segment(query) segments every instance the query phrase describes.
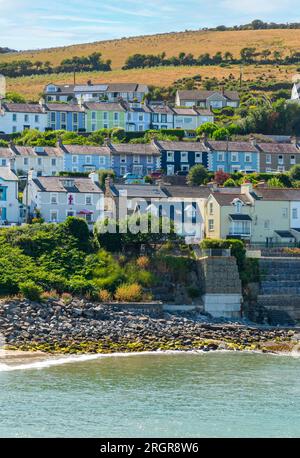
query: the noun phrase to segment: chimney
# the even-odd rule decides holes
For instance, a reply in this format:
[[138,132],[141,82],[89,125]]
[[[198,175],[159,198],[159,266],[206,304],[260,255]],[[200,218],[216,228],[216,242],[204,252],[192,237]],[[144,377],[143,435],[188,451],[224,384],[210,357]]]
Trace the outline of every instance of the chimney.
[[113,183],[113,180],[111,176],[110,175],[106,177],[105,180],[105,189],[106,191],[110,191],[110,188]]
[[91,172],[89,175],[90,180],[91,179],[93,183],[99,184],[99,177],[98,173],[94,171],[95,172]]
[[290,140],[293,145],[297,146],[298,141],[297,143],[297,137],[296,136],[292,136]]
[[255,147],[257,144],[257,139],[256,138],[251,136],[249,139],[249,140],[251,144],[251,145]]
[[28,172],[28,181],[30,181],[36,178],[37,178],[37,171],[33,169],[30,169]]

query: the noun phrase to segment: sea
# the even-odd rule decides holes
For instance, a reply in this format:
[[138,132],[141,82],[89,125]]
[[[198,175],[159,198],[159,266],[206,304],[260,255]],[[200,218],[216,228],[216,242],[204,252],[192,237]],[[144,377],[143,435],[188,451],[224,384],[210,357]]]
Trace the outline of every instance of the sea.
[[64,356],[10,359],[0,358],[0,437],[88,437],[129,438],[134,437],[203,438],[228,437],[232,438],[273,437],[300,437],[300,358],[295,355],[279,355],[224,351],[220,352],[185,352]]

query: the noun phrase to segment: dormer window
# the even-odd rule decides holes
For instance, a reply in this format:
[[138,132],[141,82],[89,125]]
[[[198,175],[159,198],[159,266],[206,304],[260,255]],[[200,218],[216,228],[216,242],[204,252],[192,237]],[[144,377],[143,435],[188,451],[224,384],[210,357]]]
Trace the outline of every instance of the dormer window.
[[74,180],[68,179],[69,180],[64,180],[63,184],[65,188],[72,188],[74,185]]

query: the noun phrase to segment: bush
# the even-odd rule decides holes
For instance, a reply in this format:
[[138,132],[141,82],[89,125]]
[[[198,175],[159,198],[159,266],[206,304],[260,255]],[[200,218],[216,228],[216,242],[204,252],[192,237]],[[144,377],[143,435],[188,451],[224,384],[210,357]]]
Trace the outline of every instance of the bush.
[[187,177],[187,183],[190,185],[194,186],[198,186],[204,183],[208,178],[208,172],[206,168],[201,164],[200,164],[193,166],[190,170]]
[[19,289],[21,293],[22,293],[24,297],[32,301],[39,301],[41,300],[41,296],[43,292],[43,289],[38,285],[32,281],[26,281],[28,282],[20,283],[19,285]]
[[66,304],[70,304],[72,300],[72,298],[73,298],[71,294],[67,293],[63,293],[61,296],[62,301]]
[[150,260],[149,257],[145,256],[140,256],[136,261],[137,266],[142,269],[144,269],[148,268],[150,264]]
[[245,285],[249,283],[258,282],[260,281],[260,272],[259,263],[258,259],[246,258],[243,269],[240,273],[240,277],[243,285]]
[[102,302],[110,302],[112,297],[111,298],[111,293],[107,290],[104,289],[99,291],[99,300]]
[[240,273],[244,269],[246,256],[246,250],[243,241],[235,239],[229,239],[225,240],[219,239],[204,239],[200,244],[201,249],[231,249],[231,255],[235,257],[237,261],[238,266]]
[[118,301],[123,302],[121,301],[128,302],[139,302],[142,298],[142,289],[140,285],[136,283],[132,284],[123,284],[118,287],[115,294],[115,299]]

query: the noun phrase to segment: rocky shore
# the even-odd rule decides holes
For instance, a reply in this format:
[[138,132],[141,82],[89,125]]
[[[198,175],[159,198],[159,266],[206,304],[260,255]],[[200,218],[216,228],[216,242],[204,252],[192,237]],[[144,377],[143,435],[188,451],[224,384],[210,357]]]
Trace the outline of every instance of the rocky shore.
[[285,352],[298,351],[300,335],[296,329],[269,328],[240,323],[218,322],[196,312],[164,313],[150,313],[126,310],[114,305],[106,305],[74,299],[68,304],[58,299],[52,299],[39,303],[22,300],[0,300],[0,330],[3,347],[10,350],[37,351],[52,353],[102,353],[170,350],[186,350],[199,349],[207,351],[218,350],[257,350],[265,352]]

